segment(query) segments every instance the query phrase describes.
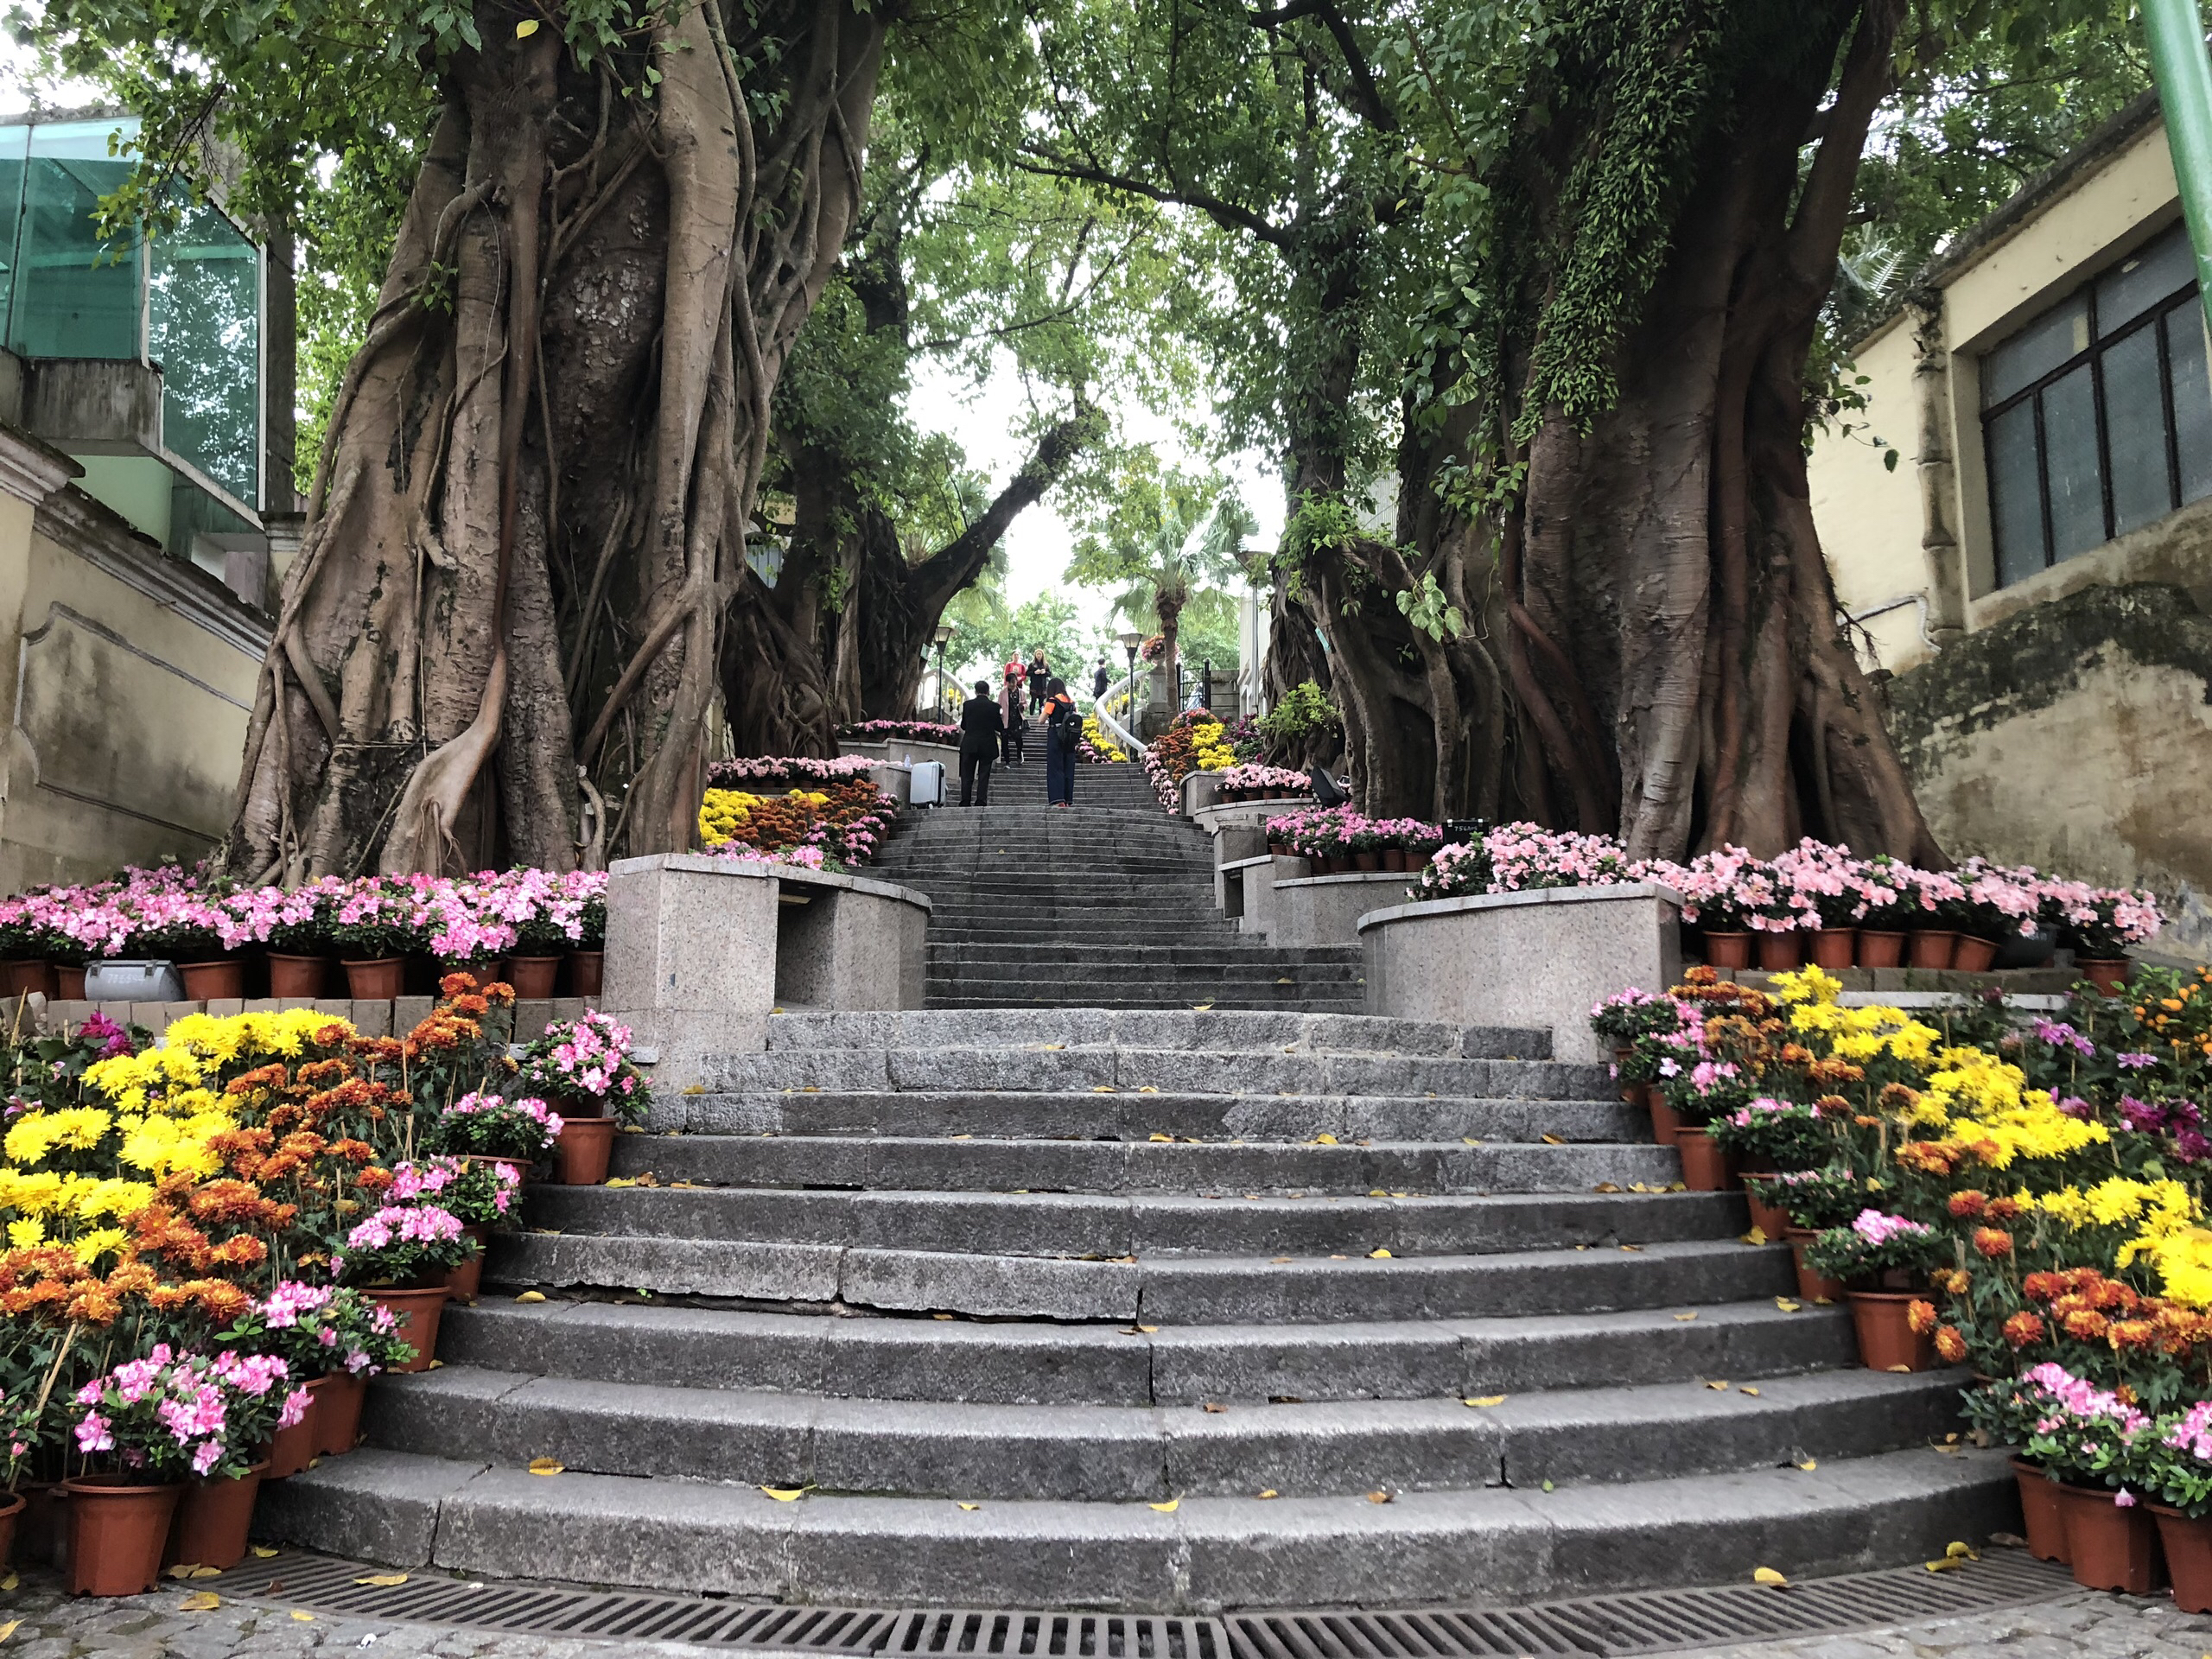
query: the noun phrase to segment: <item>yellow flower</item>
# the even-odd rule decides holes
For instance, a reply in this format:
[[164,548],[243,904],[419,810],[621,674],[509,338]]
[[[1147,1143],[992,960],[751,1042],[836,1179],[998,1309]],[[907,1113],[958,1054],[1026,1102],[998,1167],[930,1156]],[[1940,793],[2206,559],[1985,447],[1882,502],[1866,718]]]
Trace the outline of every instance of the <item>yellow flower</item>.
[[94,1265],[102,1255],[118,1252],[126,1242],[126,1235],[120,1228],[109,1227],[96,1230],[81,1236],[73,1242],[71,1248],[79,1261],[89,1266]]
[[1841,982],[1816,966],[1808,966],[1801,969],[1777,974],[1770,982],[1770,993],[1779,1001],[1786,1004],[1833,1004],[1842,988]]
[[9,1224],[7,1232],[10,1247],[19,1249],[35,1249],[48,1242],[43,1224],[36,1218],[22,1218]]

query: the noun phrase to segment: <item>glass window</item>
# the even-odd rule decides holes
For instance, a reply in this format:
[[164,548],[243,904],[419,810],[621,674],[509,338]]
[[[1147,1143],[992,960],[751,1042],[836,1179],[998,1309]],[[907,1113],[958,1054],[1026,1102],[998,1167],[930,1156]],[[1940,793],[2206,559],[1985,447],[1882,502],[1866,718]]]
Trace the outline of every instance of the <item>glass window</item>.
[[2078,354],[2088,344],[2087,297],[2079,294],[2027,327],[1989,354],[1984,364],[1982,381],[1985,408],[2004,401]]
[[2120,534],[2164,516],[2172,507],[2158,357],[2159,331],[2154,327],[2139,328],[2120,338],[2101,354],[2114,534]]
[[1987,423],[1988,460],[1999,584],[2011,584],[2047,567],[2048,563],[2042,517],[2041,473],[2033,401],[2021,401]]
[[1985,444],[1999,583],[2008,584],[2158,519],[2187,502],[2212,494],[2212,379],[2208,379],[2206,334],[2186,236],[2177,226],[1999,344],[1983,360],[1981,379]]
[[256,502],[259,466],[259,256],[257,249],[212,207],[193,207],[175,229],[153,239],[149,251],[149,355],[163,371],[163,443],[247,504]]
[[2161,302],[2191,285],[2195,279],[2194,258],[2183,226],[2177,225],[2101,278],[2096,285],[2096,309],[2100,334],[2109,336]]
[[121,128],[111,120],[41,124],[31,128],[16,246],[16,280],[6,344],[19,354],[39,357],[138,358],[142,344],[142,282],[136,239],[118,244],[100,235],[94,216],[98,200],[121,184],[130,165],[124,156],[110,155],[110,140]]

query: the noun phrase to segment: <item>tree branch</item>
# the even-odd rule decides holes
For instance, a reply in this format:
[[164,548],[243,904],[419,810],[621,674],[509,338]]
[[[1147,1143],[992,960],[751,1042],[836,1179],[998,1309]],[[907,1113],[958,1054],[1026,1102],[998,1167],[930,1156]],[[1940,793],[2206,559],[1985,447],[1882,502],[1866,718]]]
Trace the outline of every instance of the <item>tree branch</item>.
[[1267,10],[1247,9],[1247,20],[1254,28],[1268,29],[1304,17],[1316,17],[1333,37],[1352,81],[1352,96],[1346,101],[1354,111],[1379,131],[1395,131],[1398,126],[1397,118],[1383,99],[1350,25],[1332,0],[1291,0],[1291,3]]
[[1204,212],[1224,229],[1243,231],[1287,252],[1291,245],[1290,233],[1258,214],[1214,195],[1179,187],[1162,187],[1032,149],[1025,153],[1034,160],[1018,155],[1013,160],[1017,168],[1037,175],[1062,178],[1091,183],[1138,195],[1159,202],[1182,205]]
[[913,568],[906,580],[917,596],[917,613],[933,616],[975,580],[1015,517],[1042,497],[1090,441],[1099,422],[1096,411],[1079,399],[1075,412],[1047,430],[1039,440],[1035,453],[983,512],[963,533]]

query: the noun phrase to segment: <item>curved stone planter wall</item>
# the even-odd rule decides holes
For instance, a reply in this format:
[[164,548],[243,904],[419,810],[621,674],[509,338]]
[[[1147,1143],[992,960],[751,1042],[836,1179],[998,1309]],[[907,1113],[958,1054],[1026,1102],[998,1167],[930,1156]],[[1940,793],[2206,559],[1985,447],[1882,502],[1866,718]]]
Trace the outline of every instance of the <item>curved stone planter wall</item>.
[[654,1086],[681,1090],[701,1079],[705,1057],[763,1049],[770,1012],[784,1008],[904,1009],[923,1006],[929,899],[919,892],[868,878],[811,871],[791,866],[698,855],[665,855],[617,861],[609,867],[603,1008],[628,1024],[657,1052]]
[[1421,878],[1403,872],[1357,872],[1314,876],[1300,870],[1287,876],[1278,871],[1268,907],[1268,937],[1273,945],[1300,946],[1357,943],[1362,919],[1382,906],[1404,899],[1408,887]]
[[1358,920],[1358,936],[1365,949],[1367,1010],[1402,1018],[1550,1027],[1555,1058],[1594,1061],[1608,1056],[1586,1023],[1592,1005],[1630,984],[1657,993],[1675,982],[1680,975],[1679,894],[1655,883],[1462,897],[1404,904],[1369,912]]

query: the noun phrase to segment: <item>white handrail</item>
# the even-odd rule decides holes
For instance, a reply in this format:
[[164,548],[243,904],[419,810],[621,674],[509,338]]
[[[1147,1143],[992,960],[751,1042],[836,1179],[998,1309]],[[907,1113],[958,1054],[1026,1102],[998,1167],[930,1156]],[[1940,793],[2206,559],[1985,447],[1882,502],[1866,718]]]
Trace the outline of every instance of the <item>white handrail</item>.
[[1092,712],[1103,728],[1124,749],[1141,753],[1149,747],[1138,740],[1107,710],[1104,697],[1093,696]]

